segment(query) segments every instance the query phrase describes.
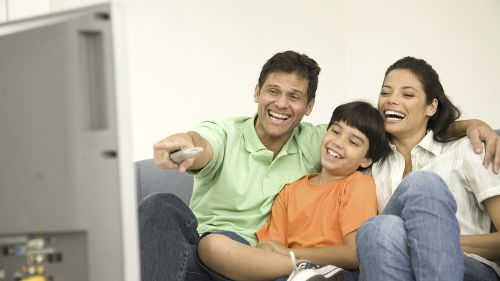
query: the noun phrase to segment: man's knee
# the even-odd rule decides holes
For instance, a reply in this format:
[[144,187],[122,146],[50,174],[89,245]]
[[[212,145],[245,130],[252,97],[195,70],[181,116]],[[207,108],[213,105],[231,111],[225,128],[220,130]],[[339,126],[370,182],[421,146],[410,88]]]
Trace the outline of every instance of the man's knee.
[[168,226],[172,226],[176,225],[181,228],[191,225],[196,220],[190,208],[179,198],[176,195],[168,193],[155,193],[143,198],[139,207],[139,219],[141,227],[145,225],[151,225],[157,227],[163,225]]

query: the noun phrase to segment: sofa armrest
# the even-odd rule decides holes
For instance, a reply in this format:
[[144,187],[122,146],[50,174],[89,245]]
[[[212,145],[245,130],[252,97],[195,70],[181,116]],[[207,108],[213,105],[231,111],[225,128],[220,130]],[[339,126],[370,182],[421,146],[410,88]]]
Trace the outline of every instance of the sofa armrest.
[[145,197],[153,193],[173,193],[183,200],[187,204],[189,204],[192,193],[193,185],[193,177],[187,174],[175,170],[167,169],[163,169],[155,165],[152,159],[146,159],[135,162],[136,183],[138,203]]

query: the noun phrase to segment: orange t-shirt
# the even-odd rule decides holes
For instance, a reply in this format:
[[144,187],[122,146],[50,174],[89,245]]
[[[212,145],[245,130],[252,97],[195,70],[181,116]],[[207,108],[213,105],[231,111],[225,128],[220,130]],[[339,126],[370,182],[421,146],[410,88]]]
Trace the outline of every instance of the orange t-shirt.
[[377,203],[375,185],[371,177],[357,171],[350,176],[324,184],[313,184],[309,179],[317,174],[308,175],[291,184],[286,185],[279,193],[274,201],[271,214],[266,225],[256,233],[259,241],[276,240],[290,248],[330,246],[342,243],[344,236],[358,229],[364,221],[377,214]]

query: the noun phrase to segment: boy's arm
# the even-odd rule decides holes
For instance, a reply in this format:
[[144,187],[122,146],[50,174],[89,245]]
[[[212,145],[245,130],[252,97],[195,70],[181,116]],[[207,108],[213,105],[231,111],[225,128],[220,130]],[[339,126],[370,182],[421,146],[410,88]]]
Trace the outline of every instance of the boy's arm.
[[500,138],[494,130],[487,124],[480,120],[473,119],[469,120],[454,121],[453,125],[452,123],[447,131],[448,136],[459,137],[466,136],[470,139],[476,153],[481,153],[483,148],[482,142],[485,142],[485,155],[483,163],[485,167],[492,161],[493,165],[492,170],[493,168],[494,173],[498,174],[500,167]]
[[346,269],[353,270],[358,268],[359,264],[356,253],[356,242],[355,244],[356,231],[347,234],[344,238],[344,242],[341,244],[333,246],[329,246],[310,248],[296,248],[292,249],[298,260],[299,259],[306,259],[314,263],[322,265],[331,264]]

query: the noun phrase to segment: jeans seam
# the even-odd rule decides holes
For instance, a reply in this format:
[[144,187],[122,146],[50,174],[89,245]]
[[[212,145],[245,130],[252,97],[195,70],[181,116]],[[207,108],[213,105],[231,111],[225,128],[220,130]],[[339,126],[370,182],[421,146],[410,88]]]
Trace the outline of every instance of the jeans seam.
[[179,270],[177,276],[176,280],[181,281],[182,279],[182,274],[187,272],[187,264],[189,249],[189,247],[185,247],[186,250],[183,252],[183,256],[181,257],[182,265],[182,270]]

